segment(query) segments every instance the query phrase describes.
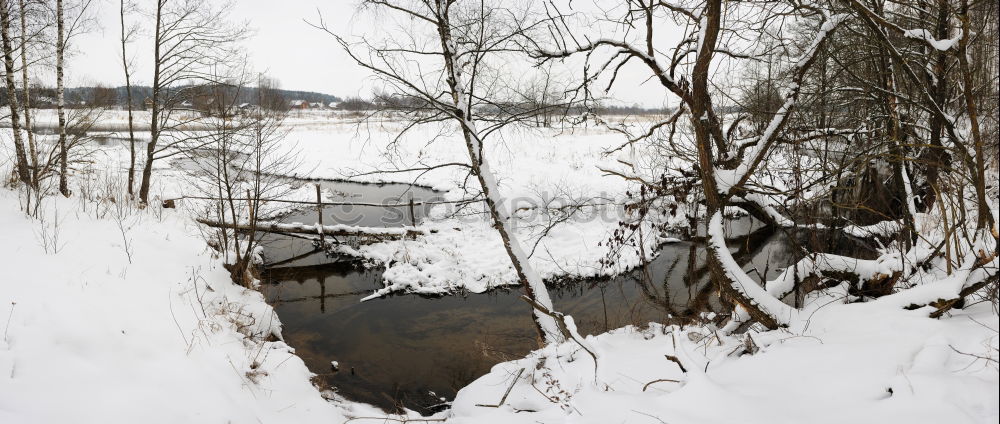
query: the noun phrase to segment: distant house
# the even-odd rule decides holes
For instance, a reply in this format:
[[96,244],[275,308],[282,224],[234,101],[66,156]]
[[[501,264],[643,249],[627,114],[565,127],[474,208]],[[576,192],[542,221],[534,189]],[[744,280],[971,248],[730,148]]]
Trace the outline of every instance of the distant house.
[[307,109],[310,107],[310,103],[304,100],[293,100],[289,101],[289,107],[292,109]]
[[252,114],[261,111],[261,109],[259,106],[249,103],[241,103],[236,107],[239,113],[248,114]]
[[336,109],[339,107],[340,103],[335,101],[334,102],[330,102],[328,105],[328,107],[332,109]]
[[50,97],[44,96],[38,96],[34,101],[33,106],[40,108],[51,108],[56,107],[57,103],[55,100]]

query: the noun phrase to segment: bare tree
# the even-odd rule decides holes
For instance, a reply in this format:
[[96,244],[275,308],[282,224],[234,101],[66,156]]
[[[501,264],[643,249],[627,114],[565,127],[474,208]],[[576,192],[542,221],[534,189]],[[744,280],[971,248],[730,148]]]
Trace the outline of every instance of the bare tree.
[[60,159],[59,186],[59,190],[62,195],[66,197],[70,197],[70,191],[68,185],[68,156],[66,142],[66,127],[64,73],[64,66],[66,46],[66,29],[64,15],[64,7],[63,0],[56,0],[56,21],[57,25],[56,46],[56,73],[57,95],[57,110],[59,126],[59,155]]
[[[613,86],[626,62],[640,62],[657,82],[682,102],[677,113],[651,127],[611,152],[651,138],[694,165],[696,176],[680,171],[643,177],[619,172],[657,193],[672,193],[693,183],[700,187],[698,196],[686,200],[704,204],[704,216],[708,218],[709,268],[719,290],[738,306],[733,322],[751,319],[772,328],[787,324],[799,312],[781,301],[808,277],[854,275],[868,263],[860,259],[811,253],[776,280],[758,283],[749,277],[733,259],[722,233],[723,210],[730,206],[739,207],[772,226],[826,228],[813,217],[794,217],[777,198],[798,201],[806,189],[851,181],[860,186],[883,182],[881,173],[861,182],[844,160],[859,164],[858,169],[871,170],[871,162],[887,163],[891,168],[887,190],[898,204],[897,226],[899,264],[858,286],[884,286],[889,293],[939,253],[947,240],[932,243],[917,233],[913,156],[924,134],[922,120],[931,120],[947,134],[947,144],[937,135],[931,149],[950,148],[962,167],[952,177],[967,178],[975,192],[970,203],[977,206],[976,234],[966,240],[966,253],[982,249],[978,257],[963,259],[967,280],[945,304],[952,305],[997,277],[988,264],[996,261],[996,229],[993,215],[985,201],[987,152],[979,130],[973,67],[961,65],[968,57],[962,43],[972,43],[979,28],[948,29],[951,22],[972,22],[963,18],[973,3],[960,2],[957,7],[936,1],[939,39],[917,26],[934,20],[930,5],[856,0],[792,2],[726,2],[710,0],[680,3],[635,0],[598,14],[597,20],[632,29],[611,37],[589,37],[566,23],[578,15],[561,12],[554,4],[549,8],[553,38],[533,47],[542,62],[582,55],[588,64],[581,91],[602,78]],[[728,86],[717,76],[720,69],[740,69],[746,61],[767,61],[769,73],[761,82],[764,94],[753,100],[762,106],[750,114],[728,113],[724,107]],[[812,149],[815,141],[825,144],[820,153],[826,158],[831,143],[846,140],[839,168],[820,160],[818,168],[802,169],[802,147]],[[689,28],[677,45],[665,47],[657,42],[658,23],[665,21]],[[960,81],[961,110],[935,100],[933,93],[948,93],[942,85]],[[791,22],[805,31],[806,37],[789,36],[771,29]],[[831,114],[829,100],[870,106]],[[938,68],[922,66],[942,53],[959,56],[939,63]],[[784,160],[797,164],[786,172],[764,165]],[[679,116],[687,116],[691,140],[677,128]],[[929,173],[949,169],[944,161],[927,166]],[[971,142],[957,129],[960,125],[970,129]],[[842,42],[852,48],[827,49]],[[962,78],[945,75],[950,67]],[[777,78],[786,82],[775,88],[771,85]],[[854,54],[858,63],[843,63]],[[742,125],[748,117],[757,125]],[[844,228],[858,234],[857,225]],[[967,118],[967,126],[956,121]]]
[[167,150],[180,148],[193,140],[185,137],[174,138],[161,145],[161,140],[166,133],[179,129],[188,123],[172,114],[173,109],[180,105],[189,93],[182,85],[195,86],[212,81],[212,69],[237,59],[236,42],[245,35],[245,29],[229,25],[226,19],[229,3],[218,7],[209,6],[198,0],[157,0],[154,13],[152,96],[149,100],[151,141],[146,146],[145,159],[139,191],[139,200],[144,203],[148,200],[154,160],[172,155]]
[[15,73],[14,61],[13,57],[15,48],[10,32],[11,22],[10,16],[11,12],[11,3],[7,0],[0,0],[0,34],[2,34],[2,41],[6,88],[8,105],[10,110],[10,118],[14,141],[16,160],[16,168],[20,181],[29,187],[34,187],[35,183],[31,173],[31,168],[25,148],[21,127],[20,109],[14,77]]
[[131,64],[127,51],[127,47],[129,43],[136,34],[138,30],[138,26],[126,26],[126,17],[127,13],[131,7],[131,4],[125,0],[119,0],[120,38],[119,39],[121,46],[122,65],[125,78],[126,98],[126,106],[128,117],[129,145],[129,163],[127,183],[128,195],[134,195],[136,156],[135,143],[132,88],[131,73]]
[[283,112],[289,110],[289,105],[287,100],[280,90],[280,83],[278,80],[261,75],[257,85],[257,96],[256,101],[258,106],[265,109],[273,111]]
[[[830,34],[845,17],[827,14],[821,9],[787,6],[782,12],[815,21],[815,36],[788,70],[790,81],[782,97],[782,105],[759,134],[739,139],[724,129],[709,80],[718,56],[741,56],[735,46],[720,45],[720,41],[732,36],[737,31],[756,25],[768,26],[767,19],[776,19],[781,13],[766,14],[763,22],[748,22],[738,26],[734,18],[724,19],[727,11],[721,0],[708,0],[693,7],[687,8],[663,2],[637,0],[629,1],[618,21],[643,30],[644,37],[634,41],[627,39],[600,39],[582,42],[568,34],[570,30],[561,18],[554,20],[553,30],[566,38],[555,38],[553,47],[538,47],[537,56],[548,61],[584,53],[590,59],[597,50],[610,50],[611,57],[598,65],[596,73],[609,73],[612,85],[622,64],[633,60],[643,64],[661,85],[680,99],[693,129],[697,168],[711,233],[720,228],[722,211],[736,198],[747,204],[752,213],[771,223],[784,219],[774,215],[746,185],[771,150],[797,104],[802,79]],[[787,307],[766,293],[735,264],[722,237],[711,237],[709,265],[713,279],[726,296],[744,307],[754,319],[771,328],[787,323],[790,314]],[[670,49],[665,63],[659,57],[662,47],[656,45],[655,22],[663,16],[671,16],[683,22],[691,29],[678,45]],[[690,74],[678,77],[678,68],[686,64]]]
[[32,168],[32,177],[33,185],[39,185],[38,176],[37,147],[33,131],[32,119],[31,102],[28,56],[29,46],[29,29],[27,24],[29,12],[25,0],[18,0],[19,7],[20,37],[20,52],[22,85],[23,93],[24,125],[27,130],[26,135],[28,143],[28,158]]
[[[288,186],[286,181],[278,175],[287,174],[295,164],[296,157],[281,143],[288,130],[282,125],[287,112],[256,108],[246,111],[237,109],[237,102],[249,91],[248,72],[241,70],[225,78],[216,75],[215,80],[227,80],[226,84],[215,84],[202,88],[212,99],[209,112],[213,118],[208,141],[198,150],[188,151],[189,158],[195,165],[192,170],[193,186],[200,191],[198,198],[208,199],[201,212],[204,219],[217,223],[208,235],[211,244],[219,246],[233,281],[250,288],[259,278],[259,248],[263,233],[257,231],[257,222],[268,213],[270,202],[284,194]],[[255,101],[261,102],[265,92],[257,89]],[[257,84],[269,84],[274,81],[261,76]],[[242,225],[249,230],[234,230]]]
[[530,97],[520,90],[518,77],[509,73],[511,61],[516,62],[522,37],[539,25],[529,23],[532,19],[530,10],[508,7],[498,2],[467,2],[451,0],[397,1],[372,0],[363,2],[362,7],[401,18],[417,27],[405,29],[409,36],[376,41],[365,39],[353,44],[326,28],[321,18],[317,26],[329,32],[360,66],[372,72],[386,84],[385,91],[420,101],[408,101],[400,110],[409,118],[405,131],[423,125],[444,125],[460,132],[469,156],[469,163],[440,165],[466,167],[477,183],[488,216],[501,239],[506,253],[530,304],[540,342],[555,342],[577,338],[567,325],[565,316],[555,311],[544,283],[529,262],[523,246],[516,234],[508,200],[501,194],[484,148],[500,130],[512,124],[528,124],[548,108],[565,107],[572,99],[551,97],[538,107],[525,107],[524,99]]

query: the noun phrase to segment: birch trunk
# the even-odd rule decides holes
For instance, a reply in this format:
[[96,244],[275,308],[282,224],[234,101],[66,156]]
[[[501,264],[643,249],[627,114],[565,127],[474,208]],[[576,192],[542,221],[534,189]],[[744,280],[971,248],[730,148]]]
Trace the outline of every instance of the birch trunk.
[[36,186],[39,184],[39,173],[37,148],[32,130],[30,103],[30,83],[27,58],[27,45],[28,47],[27,35],[28,31],[26,23],[26,15],[25,0],[19,0],[19,12],[21,35],[20,34],[21,47],[20,56],[22,68],[22,82],[24,101],[23,107],[24,111],[24,119],[28,144],[28,160],[31,166],[31,172],[32,184]]
[[64,65],[65,49],[65,36],[63,0],[56,0],[57,37],[56,46],[56,70],[57,92],[57,108],[59,132],[59,160],[60,164],[59,181],[59,189],[61,194],[66,197],[70,197],[70,191],[68,187],[68,179],[67,175],[68,169],[67,139],[66,130],[67,125],[65,111]]
[[[454,113],[460,122],[463,135],[469,155],[472,169],[480,184],[494,227],[501,236],[502,242],[528,298],[550,311],[555,311],[543,281],[528,262],[528,258],[515,234],[504,198],[499,192],[495,178],[483,153],[483,144],[474,121],[471,116],[471,109],[466,98],[466,89],[460,65],[455,63],[457,49],[453,41],[448,13],[448,0],[436,0],[438,19],[437,24],[451,97],[455,108]],[[555,319],[536,308],[532,308],[534,323],[541,339],[547,343],[558,343],[565,340]]]
[[10,5],[8,0],[0,0],[0,33],[2,37],[3,56],[8,103],[10,111],[10,118],[15,148],[16,166],[19,180],[30,187],[34,187],[29,164],[27,160],[24,143],[21,132],[20,115],[20,108],[17,95],[14,77],[15,76],[12,41],[10,37]]

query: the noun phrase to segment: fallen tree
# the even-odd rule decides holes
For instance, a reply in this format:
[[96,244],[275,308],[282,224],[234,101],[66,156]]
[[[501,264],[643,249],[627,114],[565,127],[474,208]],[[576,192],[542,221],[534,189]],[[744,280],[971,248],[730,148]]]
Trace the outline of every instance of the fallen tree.
[[413,238],[427,234],[426,231],[412,227],[387,228],[379,227],[367,227],[351,226],[343,224],[329,225],[312,225],[300,223],[285,223],[269,221],[259,221],[252,225],[248,223],[227,223],[205,219],[196,219],[200,223],[212,227],[230,229],[240,231],[252,231],[283,234],[320,235],[338,237],[356,237],[372,239],[377,241],[382,240],[393,240],[405,238]]

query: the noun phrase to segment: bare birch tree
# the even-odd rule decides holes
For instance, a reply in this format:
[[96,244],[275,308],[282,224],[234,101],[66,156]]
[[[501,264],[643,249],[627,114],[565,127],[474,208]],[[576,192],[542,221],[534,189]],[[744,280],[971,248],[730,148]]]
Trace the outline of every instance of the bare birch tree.
[[2,34],[2,43],[7,99],[10,112],[10,119],[13,132],[16,160],[16,170],[20,181],[28,187],[34,187],[35,185],[22,134],[21,113],[16,87],[15,78],[16,72],[14,62],[15,47],[10,33],[11,25],[11,14],[12,4],[7,0],[0,0],[0,34]]
[[468,164],[450,164],[467,167],[477,182],[488,216],[501,239],[506,253],[529,302],[540,340],[549,343],[576,338],[566,321],[567,317],[555,311],[543,280],[534,270],[516,233],[510,207],[500,191],[484,147],[499,130],[511,124],[529,123],[549,108],[562,107],[567,100],[554,98],[537,107],[524,107],[525,94],[518,92],[518,81],[502,70],[509,55],[520,50],[520,38],[533,27],[527,10],[511,8],[497,2],[466,2],[453,0],[397,1],[371,0],[362,3],[362,7],[415,24],[404,41],[388,39],[378,41],[362,40],[354,45],[326,28],[321,20],[317,26],[329,32],[360,66],[372,72],[386,84],[387,89],[420,101],[407,102],[411,117],[405,131],[421,125],[438,124],[451,125],[460,132],[469,156]]
[[59,132],[59,177],[59,190],[62,195],[66,197],[70,197],[70,191],[68,185],[68,156],[66,142],[66,127],[64,73],[64,65],[66,49],[66,30],[64,12],[64,4],[63,0],[56,0],[56,46],[55,44],[56,55],[57,112]]
[[19,7],[18,12],[20,27],[20,51],[21,69],[22,89],[23,93],[24,125],[27,130],[26,135],[28,146],[28,158],[33,171],[31,173],[33,185],[37,187],[39,183],[38,168],[37,146],[34,135],[32,122],[31,99],[28,57],[29,47],[28,8],[25,0],[18,0]]

